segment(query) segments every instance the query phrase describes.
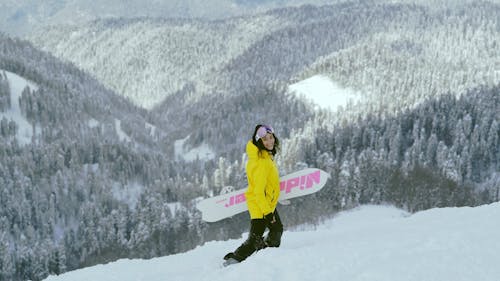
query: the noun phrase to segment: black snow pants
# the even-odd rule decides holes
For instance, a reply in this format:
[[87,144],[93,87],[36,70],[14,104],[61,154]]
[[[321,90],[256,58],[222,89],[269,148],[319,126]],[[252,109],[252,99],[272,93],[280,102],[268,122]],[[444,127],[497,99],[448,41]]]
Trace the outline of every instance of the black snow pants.
[[[250,232],[247,240],[232,253],[229,253],[225,258],[231,257],[239,261],[242,261],[255,252],[266,247],[279,247],[283,230],[283,226],[277,210],[275,210],[274,214],[275,220],[274,224],[269,222],[264,219],[252,219],[251,221]],[[267,227],[269,231],[265,239],[262,237]]]

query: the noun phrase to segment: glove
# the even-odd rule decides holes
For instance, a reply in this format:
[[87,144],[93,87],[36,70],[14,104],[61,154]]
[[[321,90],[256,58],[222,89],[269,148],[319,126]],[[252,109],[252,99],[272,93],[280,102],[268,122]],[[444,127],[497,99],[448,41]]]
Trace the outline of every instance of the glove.
[[274,213],[270,213],[266,215],[265,214],[264,218],[269,226],[270,225],[271,225],[275,223],[276,222],[275,218]]

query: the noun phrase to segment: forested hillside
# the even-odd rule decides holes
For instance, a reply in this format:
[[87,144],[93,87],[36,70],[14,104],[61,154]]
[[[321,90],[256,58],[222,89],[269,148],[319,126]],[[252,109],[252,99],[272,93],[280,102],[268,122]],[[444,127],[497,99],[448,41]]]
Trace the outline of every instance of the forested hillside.
[[[389,202],[412,212],[434,207],[455,206],[467,206],[500,200],[500,151],[499,146],[500,126],[498,113],[500,109],[500,85],[492,87],[482,87],[470,90],[459,98],[452,94],[447,94],[438,99],[427,101],[413,109],[403,111],[395,116],[379,115],[370,115],[349,124],[337,125],[331,131],[322,116],[317,116],[312,129],[298,132],[296,137],[289,141],[288,146],[300,146],[299,155],[287,154],[282,164],[288,163],[291,170],[295,160],[303,160],[307,165],[324,169],[332,175],[331,187],[314,196],[314,200],[307,201],[308,209],[315,210],[319,217],[326,212],[352,207],[361,204]],[[301,215],[300,208],[291,213]],[[288,207],[294,209],[295,205]]]
[[[158,128],[149,113],[134,106],[105,88],[94,79],[71,65],[62,63],[53,57],[33,48],[29,43],[0,35],[0,96],[2,101],[0,147],[0,280],[39,280],[51,273],[55,274],[87,265],[127,256],[149,256],[183,251],[194,246],[197,241],[176,242],[175,237],[185,237],[187,223],[193,216],[184,204],[202,192],[192,180],[200,182],[204,171],[174,163],[162,149],[161,137],[166,133]],[[23,128],[12,116],[14,104],[18,104],[23,116],[37,133],[32,135],[31,141],[21,142],[17,132]],[[141,244],[151,239],[150,234],[155,231],[152,226],[160,228],[169,235],[162,238],[169,244],[145,249]],[[37,86],[24,88],[18,100],[12,100],[14,75]],[[153,207],[157,215],[151,214]]]
[[[323,190],[315,195],[294,199],[291,205],[279,207],[286,227],[304,223],[316,223],[340,210],[367,203],[391,203],[412,212],[434,207],[477,205],[499,200],[500,174],[500,56],[497,49],[500,42],[499,3],[484,1],[459,3],[433,0],[421,4],[378,1],[346,1],[338,5],[283,8],[256,15],[214,21],[183,19],[152,19],[148,18],[101,20],[78,26],[54,26],[31,36],[32,43],[0,34],[0,251],[0,280],[39,280],[48,275],[121,258],[148,258],[182,252],[208,241],[239,237],[248,227],[247,213],[212,224],[204,223],[194,205],[200,198],[217,194],[227,184],[241,189],[246,185],[244,147],[256,123],[269,123],[275,128],[283,146],[276,160],[282,174],[309,166],[326,170],[333,176]],[[289,85],[317,74],[326,75],[344,87],[356,89],[362,97],[359,102],[333,112],[318,109],[289,92]],[[183,139],[186,150],[204,144],[214,151],[215,159],[185,161],[175,157],[175,143]],[[29,86],[16,95],[13,77]]]
[[75,63],[80,67],[88,71],[110,88],[125,96],[138,105],[150,109],[162,102],[165,98],[190,86],[195,88],[197,93],[205,94],[221,80],[219,72],[230,60],[241,55],[253,43],[261,40],[264,35],[286,24],[288,19],[266,14],[255,17],[235,18],[230,20],[213,22],[187,19],[153,19],[145,18],[96,21],[86,25],[58,26],[45,30],[33,36],[32,41],[58,56]]
[[[368,35],[355,44],[317,59],[310,67],[294,79],[301,80],[317,73],[327,75],[342,85],[356,90],[366,96],[365,103],[359,106],[364,109],[368,107],[370,112],[377,111],[398,111],[415,105],[427,98],[433,98],[451,92],[460,95],[477,86],[495,86],[500,79],[500,72],[498,67],[500,60],[498,49],[500,39],[499,24],[500,6],[485,2],[480,2],[475,4],[445,9],[436,9],[414,6],[400,13],[398,20],[387,14],[393,21],[382,30]],[[406,22],[403,24],[394,24],[397,22]]]
[[[242,17],[213,22],[186,20],[153,20],[147,19],[98,21],[82,26],[55,27],[30,37],[38,46],[87,70],[106,85],[129,98],[136,104],[149,108],[156,105],[153,110],[164,123],[178,129],[177,139],[189,137],[187,145],[195,146],[206,142],[218,153],[231,153],[231,158],[239,157],[240,145],[248,135],[245,130],[256,122],[254,116],[260,116],[259,121],[272,120],[278,126],[284,127],[282,132],[286,137],[292,128],[301,128],[308,116],[306,110],[290,103],[284,97],[290,84],[317,74],[326,74],[342,86],[358,90],[363,97],[360,102],[333,119],[332,124],[349,116],[357,118],[358,113],[395,112],[417,105],[428,97],[432,98],[451,92],[459,95],[471,88],[479,86],[494,86],[500,79],[498,48],[499,5],[488,2],[461,5],[444,1],[438,5],[433,2],[416,4],[387,4],[370,1],[356,1],[328,6],[306,6],[275,10],[253,17]],[[234,122],[222,126],[232,129],[223,134],[214,133],[213,128],[220,127],[221,115]],[[283,105],[296,111],[294,115],[284,115],[272,108]],[[237,141],[229,147],[219,147],[228,137]],[[278,119],[272,112],[278,113]]]

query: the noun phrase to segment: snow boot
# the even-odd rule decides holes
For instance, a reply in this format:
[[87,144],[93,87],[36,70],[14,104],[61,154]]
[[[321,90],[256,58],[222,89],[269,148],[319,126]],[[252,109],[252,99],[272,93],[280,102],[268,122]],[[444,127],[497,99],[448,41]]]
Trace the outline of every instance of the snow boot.
[[279,247],[280,245],[282,233],[282,231],[274,232],[276,231],[270,231],[267,235],[264,242],[267,248],[268,247]]
[[236,256],[233,252],[229,253],[224,256],[224,260],[223,265],[225,267],[233,264],[240,263],[242,261],[241,257]]
[[229,253],[224,256],[224,261],[223,265],[226,266],[231,264],[238,263],[244,260],[249,256],[255,252],[266,247],[264,242],[262,236],[258,236],[257,234],[251,233],[246,241],[233,252]]

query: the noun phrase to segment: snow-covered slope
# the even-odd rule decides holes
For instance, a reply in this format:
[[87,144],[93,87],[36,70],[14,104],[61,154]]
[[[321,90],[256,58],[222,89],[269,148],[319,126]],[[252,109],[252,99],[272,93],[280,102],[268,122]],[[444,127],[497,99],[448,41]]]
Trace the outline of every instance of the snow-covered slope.
[[348,88],[344,88],[340,86],[336,82],[331,80],[329,77],[322,75],[316,75],[293,84],[289,86],[289,92],[307,100],[315,105],[316,107],[333,111],[337,111],[341,107],[345,107],[349,104],[354,104],[360,100],[361,100],[361,95],[353,90]]
[[289,230],[284,233],[281,247],[277,249],[267,249],[257,253],[244,262],[227,268],[221,266],[221,257],[228,251],[234,250],[245,238],[222,242],[210,242],[189,252],[148,260],[121,260],[105,265],[100,265],[46,278],[51,281],[106,280],[138,280],[161,281],[200,280],[257,280],[261,281],[272,280],[332,280],[407,281],[412,280],[419,281],[432,280],[447,281],[474,280],[489,281],[498,280],[500,273],[498,262],[500,258],[500,225],[497,220],[500,215],[500,203],[474,207],[432,209],[411,215],[396,208],[384,206],[364,206],[351,211],[344,212],[314,229],[306,226],[303,230]]
[[[33,125],[22,115],[21,110],[19,104],[19,98],[21,97],[23,90],[27,87],[29,87],[31,91],[36,91],[38,87],[33,83],[11,72],[5,71],[5,74],[9,83],[10,89],[10,93],[11,107],[4,112],[0,112],[0,119],[5,118],[10,121],[11,120],[17,124],[18,128],[16,136],[18,142],[23,145],[31,143],[34,130],[36,134],[40,133],[40,129],[36,127],[33,131]],[[0,69],[0,74],[4,71]]]

